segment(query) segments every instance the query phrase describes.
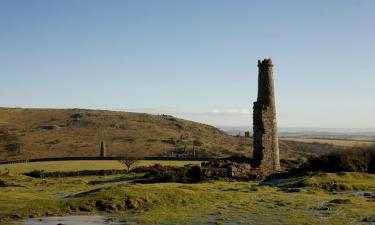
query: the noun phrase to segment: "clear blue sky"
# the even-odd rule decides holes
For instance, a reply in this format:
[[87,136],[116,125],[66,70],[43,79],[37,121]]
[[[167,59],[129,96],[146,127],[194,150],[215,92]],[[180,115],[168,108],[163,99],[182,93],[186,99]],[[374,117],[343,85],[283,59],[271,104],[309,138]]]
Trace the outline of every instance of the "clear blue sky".
[[0,0],[0,107],[83,108],[109,109],[173,114],[180,117],[216,125],[252,125],[252,118],[250,110],[257,94],[257,59],[272,57],[275,66],[278,120],[281,127],[375,127],[375,1],[342,0],[318,1],[221,1],[217,0],[175,1],[146,1],[141,0],[123,1],[66,0],[62,1],[38,0]]

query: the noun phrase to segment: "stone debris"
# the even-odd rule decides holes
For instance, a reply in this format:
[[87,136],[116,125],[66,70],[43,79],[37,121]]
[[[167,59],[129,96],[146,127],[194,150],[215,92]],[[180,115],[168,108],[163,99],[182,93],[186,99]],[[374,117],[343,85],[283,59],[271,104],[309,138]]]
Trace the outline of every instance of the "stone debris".
[[232,157],[220,159],[213,160],[208,162],[203,162],[201,165],[201,170],[204,176],[204,177],[211,178],[249,178],[250,175],[251,177],[251,167],[249,162],[250,162],[249,158],[247,158],[242,156],[236,157],[238,156],[232,156]]

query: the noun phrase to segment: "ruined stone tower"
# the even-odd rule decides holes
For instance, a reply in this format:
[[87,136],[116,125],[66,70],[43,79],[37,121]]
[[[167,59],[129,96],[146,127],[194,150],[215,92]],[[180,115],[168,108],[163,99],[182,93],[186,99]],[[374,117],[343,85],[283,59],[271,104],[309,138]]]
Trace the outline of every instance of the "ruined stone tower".
[[100,157],[106,157],[106,145],[104,141],[101,141],[100,146]]
[[280,169],[278,140],[275,101],[273,73],[273,65],[271,59],[265,59],[262,61],[258,60],[258,66],[259,70],[258,79],[258,95],[257,100],[254,104],[253,109],[253,163],[255,167],[257,167],[266,172],[272,172]]

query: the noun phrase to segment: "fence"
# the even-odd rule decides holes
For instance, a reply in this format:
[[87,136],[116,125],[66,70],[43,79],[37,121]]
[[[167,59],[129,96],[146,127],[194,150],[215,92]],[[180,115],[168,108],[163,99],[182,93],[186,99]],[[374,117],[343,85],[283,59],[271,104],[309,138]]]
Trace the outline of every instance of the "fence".
[[[56,161],[60,161],[81,160],[119,160],[125,158],[123,157],[117,156],[115,157],[69,157],[49,158],[44,158],[32,159],[20,160],[0,161],[0,164],[13,164],[20,163],[37,162]],[[186,161],[208,161],[216,158],[202,157],[198,158],[186,157],[163,157],[157,156],[153,157],[151,156],[149,157],[138,158],[132,157],[128,157],[129,159],[148,160],[155,160]]]

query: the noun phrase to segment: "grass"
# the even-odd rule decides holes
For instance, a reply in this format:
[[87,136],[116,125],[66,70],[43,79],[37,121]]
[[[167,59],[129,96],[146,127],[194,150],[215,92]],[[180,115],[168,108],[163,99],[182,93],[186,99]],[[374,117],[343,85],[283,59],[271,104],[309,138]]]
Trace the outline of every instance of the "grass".
[[[73,160],[69,161],[60,161],[38,162],[27,163],[7,164],[0,164],[0,171],[7,169],[12,173],[24,173],[29,172],[34,170],[57,171],[67,171],[90,170],[95,170],[118,169],[127,169],[124,165],[120,163],[116,160]],[[200,164],[200,161],[182,161],[160,160],[138,160],[133,166],[145,166],[154,165],[156,162],[162,165],[177,166],[183,166],[187,164]]]
[[[0,189],[0,224],[6,224],[15,218],[36,217],[50,215],[105,214],[116,215],[126,221],[141,224],[284,224],[360,224],[363,219],[374,214],[375,201],[356,194],[356,191],[370,192],[375,190],[375,175],[356,173],[309,173],[302,175],[287,178],[274,185],[265,185],[254,182],[238,182],[216,181],[193,184],[168,183],[150,184],[135,184],[105,183],[93,185],[93,181],[107,181],[132,178],[143,175],[132,174],[101,177],[79,177],[36,179],[17,174],[11,174],[0,177],[4,185]],[[326,188],[323,184],[344,184],[352,187],[342,192]]]
[[[351,191],[360,190],[375,191],[375,175],[373,174],[360,173],[350,172],[328,173],[320,172],[310,172],[298,175],[285,178],[278,179],[277,182],[272,183],[272,179],[271,181],[272,185],[276,187],[283,188],[286,190],[290,189],[301,188],[306,188],[319,190],[338,191]],[[265,181],[266,184],[270,182]]]
[[337,145],[335,146],[353,147],[363,145],[370,145],[375,143],[374,141],[362,140],[354,140],[334,139],[314,138],[296,137],[290,138],[286,137],[282,137],[281,140],[288,141],[293,141],[307,143],[313,143],[328,144]]

